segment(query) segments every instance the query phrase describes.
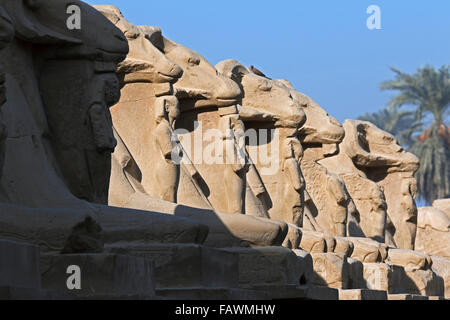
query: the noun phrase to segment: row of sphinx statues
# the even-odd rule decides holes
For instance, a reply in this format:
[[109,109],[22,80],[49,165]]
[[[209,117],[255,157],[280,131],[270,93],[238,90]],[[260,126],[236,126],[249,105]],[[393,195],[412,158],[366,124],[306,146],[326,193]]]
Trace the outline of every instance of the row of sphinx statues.
[[[157,243],[172,244],[190,243],[219,248],[283,246],[292,249],[301,248],[309,252],[338,252],[360,257],[366,262],[383,262],[388,248],[415,250],[418,218],[415,173],[419,167],[418,159],[398,145],[394,137],[368,122],[348,120],[342,125],[308,96],[298,91],[287,80],[275,80],[259,75],[236,60],[225,60],[213,66],[201,55],[164,37],[158,27],[132,25],[115,6],[91,6],[80,1],[0,0],[0,71],[1,133],[0,238],[38,243],[47,252],[100,252],[107,247],[129,248]],[[204,150],[211,142],[201,140],[197,149],[187,142],[196,140],[198,135],[213,129],[220,131],[220,145],[227,149],[224,155],[242,160],[228,163],[209,163],[196,161],[198,149]],[[69,30],[66,25],[68,3],[81,7],[82,25],[81,30]],[[242,138],[249,129],[265,130],[274,134],[268,138],[242,145]],[[251,157],[268,151],[274,153],[275,171],[268,170],[267,164]],[[174,162],[174,149],[182,156],[183,162]]]

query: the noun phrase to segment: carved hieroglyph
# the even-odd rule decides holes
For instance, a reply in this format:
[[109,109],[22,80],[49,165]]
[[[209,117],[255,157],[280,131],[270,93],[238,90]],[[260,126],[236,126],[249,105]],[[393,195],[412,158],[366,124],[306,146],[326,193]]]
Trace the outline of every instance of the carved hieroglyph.
[[369,122],[348,120],[344,123],[346,138],[341,146],[343,151],[351,158],[355,166],[365,174],[367,178],[375,182],[384,190],[387,206],[387,232],[391,234],[386,237],[387,243],[402,249],[414,249],[417,224],[417,208],[414,200],[417,192],[417,185],[414,175],[419,166],[419,161],[416,156],[403,150],[397,143],[393,136],[381,130]]

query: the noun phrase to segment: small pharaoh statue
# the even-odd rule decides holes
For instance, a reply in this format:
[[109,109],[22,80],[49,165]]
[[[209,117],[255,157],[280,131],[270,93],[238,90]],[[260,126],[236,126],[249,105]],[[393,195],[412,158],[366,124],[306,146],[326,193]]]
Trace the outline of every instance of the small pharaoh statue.
[[[177,201],[177,192],[180,174],[180,161],[183,155],[182,151],[179,146],[180,144],[177,140],[174,131],[174,124],[180,113],[179,104],[178,99],[174,96],[165,96],[158,98],[155,102],[155,120],[157,124],[154,135],[155,142],[161,154],[161,159],[156,164],[155,172],[159,195],[159,198],[166,201],[176,203]],[[174,155],[179,156],[179,158],[175,160]]]
[[[225,114],[222,112],[220,123],[223,134],[225,159],[226,170],[225,168],[225,182],[228,191],[226,195],[228,199],[228,212],[240,214],[245,214],[246,175],[249,169],[249,163],[246,152],[245,145],[245,126],[238,113]],[[233,106],[232,109],[236,110]]]

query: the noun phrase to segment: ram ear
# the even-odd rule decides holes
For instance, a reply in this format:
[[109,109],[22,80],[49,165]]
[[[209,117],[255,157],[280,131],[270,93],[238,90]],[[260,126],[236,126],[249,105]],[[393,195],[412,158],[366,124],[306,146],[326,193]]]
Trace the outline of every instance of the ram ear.
[[241,82],[243,76],[248,74],[250,73],[249,69],[237,61],[235,60],[226,60],[219,62],[216,66],[217,71],[224,76],[233,80],[239,83]]
[[36,13],[40,8],[40,2],[43,0],[0,0],[0,4],[5,8],[12,20],[16,35],[20,39],[28,42],[40,44],[80,44],[83,42],[76,38],[70,37],[61,33],[52,30],[43,24],[37,16]]

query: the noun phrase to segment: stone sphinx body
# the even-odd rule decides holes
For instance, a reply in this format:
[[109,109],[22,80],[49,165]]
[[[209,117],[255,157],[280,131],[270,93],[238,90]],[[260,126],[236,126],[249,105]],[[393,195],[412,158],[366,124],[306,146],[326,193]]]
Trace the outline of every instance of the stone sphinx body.
[[[90,217],[101,225],[103,242],[108,246],[120,246],[133,243],[203,243],[208,233],[207,227],[183,218],[173,217],[152,212],[106,207],[111,161],[111,153],[116,143],[114,139],[109,108],[119,98],[119,88],[115,73],[117,63],[124,59],[128,51],[127,42],[122,33],[97,11],[80,1],[50,1],[42,2],[2,0],[0,4],[2,11],[1,35],[3,48],[0,57],[4,67],[5,81],[1,92],[6,92],[2,118],[8,133],[2,141],[3,168],[1,178],[1,204],[0,233],[2,238],[39,243],[44,251],[61,251],[74,227]],[[69,3],[78,5],[84,14],[84,30],[75,33],[67,29],[65,11]],[[103,251],[103,246],[99,244],[95,251]],[[97,240],[98,233],[91,236]],[[82,31],[94,29],[98,32]]]
[[[386,243],[392,246],[403,249],[414,250],[414,246],[417,227],[417,208],[415,202],[417,190],[417,184],[414,175],[419,167],[419,162],[417,157],[400,147],[393,136],[381,130],[371,123],[351,120],[347,120],[344,124],[347,136],[342,146],[343,151],[352,161],[357,169],[361,171],[363,176],[375,182],[384,192],[387,206],[386,227]],[[380,228],[383,215],[379,215],[377,226]],[[375,212],[379,203],[375,202]],[[380,209],[384,209],[384,205],[380,205]]]
[[[298,91],[292,90],[292,95],[303,105],[308,120],[300,131],[300,138],[306,150],[302,163],[302,168],[305,175],[307,188],[319,213],[331,204],[338,203],[332,212],[342,212],[341,218],[331,216],[333,222],[340,224],[345,216],[344,210],[347,209],[347,236],[352,237],[366,237],[396,247],[413,250],[416,210],[414,201],[415,195],[415,181],[413,177],[418,165],[417,158],[399,147],[391,136],[370,124],[347,120],[342,127],[312,100]],[[326,172],[331,199],[324,201],[324,190],[314,183]],[[336,228],[327,230],[335,235],[339,235]],[[401,186],[394,187],[395,181],[400,181]],[[327,222],[318,224],[326,226]],[[328,203],[324,208],[324,202]]]
[[348,229],[349,235],[354,236],[370,238],[382,243],[386,243],[387,213],[387,206],[383,190],[375,182],[371,180],[360,170],[356,166],[345,152],[345,142],[350,138],[347,134],[343,142],[339,146],[338,153],[330,157],[323,159],[319,163],[339,176],[345,184],[346,188],[354,203],[356,210],[354,219],[358,222],[357,226],[354,221],[349,221]]
[[415,240],[415,249],[421,252],[434,256],[450,258],[450,214],[446,213],[439,205],[433,204],[433,207],[429,207],[419,208],[418,213],[418,221],[417,236]]
[[[414,248],[414,242],[417,214],[414,202],[415,192],[415,181],[413,177],[418,162],[414,156],[403,151],[397,144],[392,136],[380,130],[369,123],[347,120],[344,124],[346,135],[339,147],[338,153],[333,156],[320,161],[321,165],[338,174],[343,180],[356,206],[360,229],[350,228],[352,233],[361,233],[361,236],[367,237],[392,246],[410,250]],[[392,192],[397,193],[397,198],[392,198]],[[387,176],[397,175],[394,180]],[[397,187],[392,186],[399,181],[401,181]]]
[[[365,123],[347,121],[343,127],[307,96],[295,90],[288,82],[259,76],[236,61],[225,61],[214,67],[200,55],[163,37],[160,28],[130,25],[115,6],[99,6],[99,13],[81,2],[86,30],[96,29],[97,33],[67,31],[63,12],[70,1],[0,1],[0,71],[0,118],[4,124],[0,129],[0,238],[38,243],[43,250],[65,254],[110,252],[147,256],[158,266],[158,281],[168,276],[172,285],[179,286],[179,271],[199,257],[191,252],[224,253],[220,267],[239,266],[239,283],[270,283],[289,276],[295,285],[306,283],[295,269],[301,264],[309,270],[308,282],[314,270],[320,278],[317,284],[341,288],[346,286],[346,268],[350,268],[356,278],[371,270],[391,270],[386,260],[411,278],[421,294],[429,292],[435,273],[446,274],[448,263],[410,250],[388,249],[383,240],[394,246],[408,246],[414,239],[414,159],[400,149],[388,135]],[[449,225],[444,213],[431,210],[419,216],[419,232],[426,237],[417,237],[416,243],[443,255],[427,244],[429,234],[447,237]],[[189,141],[214,128],[218,138],[210,151],[238,161],[221,163],[196,162],[197,150]],[[247,129],[265,129],[271,131],[266,142],[259,139],[247,144],[244,139]],[[266,148],[275,155],[267,164],[259,158]],[[215,254],[211,254],[213,272],[221,272]],[[295,250],[262,247],[281,245]],[[210,269],[201,257],[201,269]],[[202,150],[211,144],[203,140]],[[393,196],[383,196],[386,188]],[[221,249],[185,244],[201,244]]]
[[[356,215],[356,209],[343,181],[340,177],[320,164],[319,160],[337,151],[336,144],[343,139],[344,131],[341,125],[307,96],[297,91],[286,80],[273,80],[254,74],[246,67],[234,60],[227,60],[219,63],[216,67],[223,74],[237,82],[243,91],[242,106],[238,106],[240,116],[247,128],[262,128],[275,130],[274,140],[247,144],[249,154],[261,155],[261,149],[267,148],[265,144],[272,145],[269,149],[276,154],[277,163],[275,172],[265,173],[266,169],[264,162],[256,162],[254,167],[261,184],[251,185],[251,171],[247,177],[248,184],[247,189],[247,214],[258,215],[264,210],[267,216],[287,222],[291,231],[302,229],[301,247],[307,251],[316,253],[331,252],[348,254],[364,262],[384,261],[386,257],[385,246],[372,240],[357,237],[364,237]],[[288,247],[295,247],[295,235],[291,233],[284,243]],[[279,147],[272,147],[279,141]],[[304,179],[303,173],[309,178]]]
[[[194,109],[201,109],[226,105],[233,102],[233,98],[240,94],[239,88],[230,80],[218,76],[216,70],[202,57],[196,53],[163,37],[160,29],[154,27],[134,26],[127,21],[116,7],[110,6],[95,7],[120,28],[126,36],[130,46],[130,52],[124,62],[119,65],[118,74],[122,81],[122,96],[118,104],[112,108],[112,115],[118,146],[113,156],[110,196],[110,205],[163,212],[168,214],[182,216],[209,225],[210,232],[205,244],[210,246],[223,247],[256,245],[258,246],[281,245],[288,229],[285,224],[248,216],[226,213],[236,202],[234,198],[223,207],[213,200],[226,198],[227,192],[212,187],[205,172],[190,160],[190,150],[186,150],[174,132],[183,125],[193,127],[193,121],[189,114]],[[180,163],[174,162],[174,151],[184,160]],[[202,79],[205,81],[195,81],[191,79]],[[221,181],[213,177],[215,183]],[[206,193],[205,188],[212,190]]]
[[348,224],[351,216],[352,202],[344,183],[340,178],[320,164],[319,161],[331,155],[335,151],[333,147],[343,139],[344,135],[344,130],[337,120],[330,116],[315,102],[310,98],[294,89],[288,82],[282,81],[293,97],[302,107],[306,115],[307,121],[300,130],[298,136],[305,149],[304,155],[300,162],[302,171],[306,181],[306,189],[309,200],[306,207],[309,216],[315,217],[318,225],[322,230],[317,230],[318,227],[311,223],[311,219],[307,219],[305,227],[312,230],[329,232],[333,236],[344,237],[348,235]]
[[[242,88],[243,96],[238,107],[239,116],[247,130],[254,130],[261,137],[261,133],[267,133],[267,138],[257,143],[251,141],[247,147],[248,155],[253,162],[252,169],[247,172],[247,200],[246,213],[250,215],[261,215],[261,211],[272,219],[281,220],[299,227],[302,226],[303,212],[303,193],[305,186],[302,174],[298,165],[298,161],[303,155],[303,149],[297,138],[298,130],[306,120],[302,108],[290,96],[289,92],[282,86],[278,85],[273,81],[254,74],[246,67],[234,60],[221,61],[216,67],[220,73],[225,75],[237,82]],[[266,148],[265,153],[260,149]],[[284,201],[275,201],[279,199],[284,199]]]
[[[267,142],[268,147],[261,143],[247,146],[250,154],[265,155],[260,149],[267,148],[276,153],[276,171],[264,174],[267,165],[255,158],[255,167],[262,180],[264,188],[258,188],[266,192],[259,195],[257,191],[250,194],[261,201],[269,216],[274,219],[280,219],[298,227],[310,226],[311,231],[326,231],[337,236],[346,236],[347,210],[342,214],[336,231],[336,224],[327,220],[331,215],[332,209],[314,217],[310,212],[311,198],[308,191],[308,180],[303,177],[305,173],[300,166],[309,150],[305,150],[300,139],[318,143],[324,141],[329,142],[342,136],[340,128],[335,129],[335,123],[331,120],[330,131],[323,125],[328,118],[317,120],[320,124],[314,122],[319,116],[318,111],[313,109],[311,118],[308,118],[305,103],[293,94],[294,89],[281,80],[272,80],[255,74],[237,61],[229,60],[218,63],[217,67],[220,72],[237,82],[243,90],[242,106],[239,106],[239,113],[247,128],[266,129],[274,130],[277,137]],[[322,187],[328,184],[333,192],[337,193],[334,180],[330,178],[325,182],[317,192],[327,192]],[[248,208],[249,214],[255,214],[255,206]],[[259,190],[250,186],[249,191]],[[327,179],[326,171],[324,173],[325,179]],[[284,198],[286,201],[277,201]],[[303,130],[306,125],[307,131]],[[314,186],[311,180],[310,185]]]

